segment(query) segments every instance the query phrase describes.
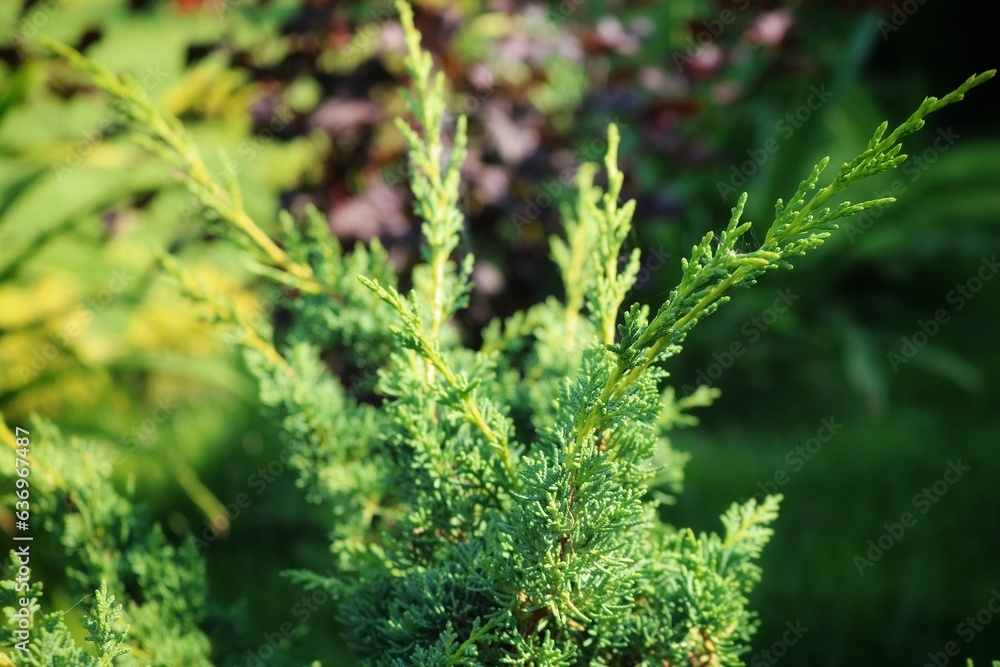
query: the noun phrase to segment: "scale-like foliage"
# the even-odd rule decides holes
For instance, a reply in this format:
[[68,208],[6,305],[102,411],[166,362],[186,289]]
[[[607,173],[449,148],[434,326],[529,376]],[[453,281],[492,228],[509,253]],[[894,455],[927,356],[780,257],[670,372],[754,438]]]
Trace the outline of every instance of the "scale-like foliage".
[[[198,625],[203,620],[206,595],[205,569],[191,538],[179,546],[170,543],[142,506],[135,506],[110,483],[111,453],[93,443],[64,435],[48,423],[36,419],[31,429],[31,523],[47,544],[58,544],[62,549],[69,593],[87,609],[83,624],[93,651],[78,650],[63,619],[68,610],[42,615],[36,606],[28,654],[16,649],[10,623],[5,623],[0,642],[17,664],[45,667],[58,665],[109,666],[149,665],[168,667],[179,665],[209,666],[210,643]],[[0,604],[10,614],[17,606],[16,576],[18,559],[12,559],[0,587]],[[3,426],[2,470],[13,471],[14,441]],[[42,595],[42,587],[35,582],[28,595],[37,601]],[[33,543],[33,559],[41,558],[38,538]]]
[[[925,117],[994,75],[979,74],[942,99],[928,98],[908,120],[890,133],[883,123],[862,155],[841,167],[828,186],[817,187],[828,161],[822,160],[786,204],[780,201],[760,247],[742,251],[751,224],[742,220],[744,194],[721,235],[707,234],[682,263],[682,280],[655,313],[636,304],[619,314],[638,272],[638,254],[622,259],[635,202],[619,202],[624,178],[617,164],[618,130],[609,127],[605,190],[596,185],[597,166],[580,167],[577,205],[566,209],[566,239],[551,243],[565,285],[566,301],[551,300],[487,328],[480,350],[465,349],[450,322],[467,301],[474,258],[459,251],[464,216],[458,206],[466,120],[459,117],[450,135],[442,76],[433,77],[431,57],[422,50],[409,5],[397,4],[406,37],[410,120],[397,123],[408,142],[414,205],[426,243],[409,291],[397,282],[378,244],[346,254],[313,212],[302,228],[286,215],[284,249],[259,235],[240,207],[238,191],[212,183],[177,122],[163,119],[136,89],[63,46],[53,48],[91,72],[110,95],[131,100],[127,112],[145,134],[147,144],[179,168],[206,206],[256,244],[262,264],[257,270],[284,288],[281,299],[294,320],[277,339],[268,327],[252,327],[169,258],[165,260],[187,293],[212,305],[220,321],[238,328],[267,407],[282,429],[289,458],[311,500],[329,505],[334,523],[334,573],[292,572],[293,579],[334,593],[355,654],[370,665],[465,665],[584,666],[739,665],[757,623],[746,598],[762,575],[756,561],[772,533],[780,496],[734,505],[722,516],[723,534],[699,534],[664,523],[658,509],[679,490],[685,457],[670,449],[667,429],[694,422],[686,410],[710,403],[715,394],[706,387],[679,401],[664,383],[663,361],[677,353],[693,326],[763,274],[824,243],[839,219],[892,200],[833,203],[842,190],[859,180],[898,166],[904,159],[899,140],[922,127]],[[154,528],[131,540],[135,520],[108,488],[80,499],[97,511],[92,525],[64,515],[63,544],[84,554],[77,578],[91,586],[99,576],[121,591],[123,567],[149,592],[142,608],[124,605],[132,636],[199,648],[201,636],[189,625],[183,641],[168,634],[195,619],[201,599],[177,564],[199,571],[186,550],[171,548]],[[114,654],[124,639],[103,594],[90,630],[102,656]],[[151,635],[149,608],[176,622]],[[137,544],[132,557],[110,552],[110,544]],[[99,526],[109,537],[95,547],[85,541]],[[356,370],[375,382],[345,380]],[[200,664],[196,653],[178,664]],[[68,642],[56,624],[51,635]],[[151,559],[151,545],[166,555]]]

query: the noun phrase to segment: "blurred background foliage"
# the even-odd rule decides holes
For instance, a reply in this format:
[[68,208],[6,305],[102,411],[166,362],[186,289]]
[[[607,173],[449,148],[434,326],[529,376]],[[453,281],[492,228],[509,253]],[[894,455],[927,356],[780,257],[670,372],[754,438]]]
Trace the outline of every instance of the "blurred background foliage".
[[[200,220],[188,194],[162,165],[131,143],[104,99],[61,63],[42,57],[30,43],[35,31],[64,40],[113,69],[133,75],[156,102],[184,120],[216,175],[240,181],[250,215],[271,231],[280,206],[298,213],[315,204],[344,242],[381,240],[404,277],[418,256],[419,230],[409,211],[402,138],[391,122],[402,112],[402,35],[389,3],[310,0],[41,0],[0,6],[0,257],[0,409],[12,425],[36,411],[121,451],[120,476],[137,479],[140,493],[174,530],[212,536],[207,550],[213,603],[244,620],[212,622],[219,663],[245,664],[284,621],[303,620],[293,611],[303,594],[279,576],[282,568],[324,568],[326,515],[304,505],[288,476],[277,474],[263,501],[240,509],[231,502],[278,453],[274,433],[257,415],[255,388],[227,337],[208,326],[159,267],[157,253],[177,254],[211,289],[227,294],[245,315],[283,325],[241,252]],[[838,665],[862,656],[872,663],[918,664],[958,636],[956,625],[982,609],[999,583],[1000,504],[992,481],[1000,475],[997,321],[1000,281],[987,283],[958,311],[946,296],[999,250],[1000,180],[995,84],[945,112],[905,147],[917,160],[851,199],[896,188],[902,196],[881,218],[857,221],[790,275],[772,275],[703,324],[671,371],[678,389],[708,376],[724,396],[674,442],[692,454],[685,491],[667,515],[672,522],[708,529],[731,500],[753,495],[780,470],[788,473],[783,511],[753,602],[763,618],[754,651],[768,649],[796,619],[811,630],[781,659],[785,664]],[[679,259],[707,229],[721,229],[740,191],[750,191],[749,217],[765,227],[775,198],[788,196],[822,154],[843,161],[864,144],[879,121],[902,121],[926,94],[944,94],[966,76],[997,65],[992,18],[933,3],[848,0],[821,2],[518,2],[510,0],[416,2],[418,26],[447,77],[454,110],[470,115],[470,150],[465,172],[466,242],[477,255],[476,290],[460,324],[472,345],[481,327],[558,289],[546,238],[559,229],[559,204],[570,199],[566,169],[603,156],[603,130],[612,119],[622,128],[626,195],[639,200],[632,245],[644,251],[637,298],[657,304],[677,280]],[[956,459],[972,469],[860,577],[855,560]],[[311,613],[309,636],[292,638],[268,664],[349,663],[331,629],[334,609]],[[952,318],[911,361],[894,370],[887,357],[942,307]],[[799,470],[785,460],[832,416],[845,427]],[[962,658],[995,658],[999,619],[963,648]],[[797,296],[786,313],[769,312],[779,289]],[[330,359],[349,384],[368,380]],[[941,151],[933,142],[948,127],[956,138]],[[744,351],[729,364],[724,355],[736,341]]]

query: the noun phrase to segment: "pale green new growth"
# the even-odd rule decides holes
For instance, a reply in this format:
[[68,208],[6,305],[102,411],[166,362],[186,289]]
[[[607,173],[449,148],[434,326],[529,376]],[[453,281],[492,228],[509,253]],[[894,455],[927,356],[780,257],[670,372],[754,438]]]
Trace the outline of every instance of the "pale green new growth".
[[407,3],[398,2],[397,7],[405,30],[408,53],[405,61],[407,69],[414,81],[416,93],[407,95],[410,110],[416,118],[422,136],[410,128],[402,118],[396,120],[410,147],[411,186],[415,201],[415,211],[423,220],[422,231],[427,243],[424,254],[427,264],[414,270],[414,292],[409,301],[402,298],[394,288],[385,289],[363,275],[358,278],[403,316],[404,328],[401,333],[409,346],[426,360],[426,388],[432,392],[439,372],[448,391],[458,398],[460,414],[481,432],[502,462],[510,484],[516,489],[517,481],[509,438],[510,426],[498,408],[481,394],[468,378],[453,371],[440,350],[441,328],[465,302],[470,288],[469,282],[473,261],[472,254],[465,255],[460,274],[455,272],[450,257],[458,245],[464,217],[457,207],[460,179],[460,167],[465,154],[466,122],[464,115],[458,119],[452,152],[443,168],[444,148],[442,133],[445,111],[443,74],[439,73],[431,82],[431,54],[420,51],[420,36],[414,27],[412,11]]
[[[614,347],[618,360],[616,368],[602,395],[603,401],[630,384],[655,361],[676,353],[691,327],[728,300],[729,290],[754,284],[759,276],[767,270],[780,267],[791,268],[791,260],[822,244],[837,227],[835,221],[871,208],[892,203],[894,198],[875,199],[858,204],[845,202],[833,207],[825,206],[832,198],[857,181],[898,166],[906,159],[898,140],[922,128],[927,115],[963,98],[966,92],[993,77],[996,71],[990,71],[971,77],[957,89],[943,98],[928,97],[913,114],[887,137],[883,138],[888,125],[885,121],[876,131],[866,151],[842,167],[830,184],[816,191],[817,184],[830,159],[825,157],[802,183],[787,205],[779,199],[775,207],[775,217],[760,248],[749,252],[736,252],[736,243],[751,229],[751,222],[740,222],[747,196],[743,194],[732,211],[732,218],[713,249],[714,234],[709,231],[694,249],[690,258],[682,260],[683,275],[681,281],[648,324],[633,306],[621,331],[622,343]],[[592,425],[592,414],[585,423]]]
[[583,210],[578,211],[582,219],[593,221],[596,228],[596,246],[597,256],[594,268],[595,279],[588,296],[588,308],[600,321],[600,329],[604,343],[609,345],[614,342],[618,313],[626,295],[634,284],[638,272],[641,251],[637,247],[633,250],[623,271],[619,273],[618,267],[623,244],[631,228],[631,221],[636,206],[633,199],[618,207],[624,176],[617,166],[617,153],[620,137],[616,126],[612,124],[608,130],[608,148],[604,163],[608,180],[608,191],[601,195],[586,183],[581,183]]
[[[333,559],[330,576],[298,571],[291,576],[309,588],[321,587],[337,596],[342,623],[357,657],[369,665],[520,665],[525,667],[739,665],[757,623],[746,597],[762,575],[756,561],[772,533],[780,496],[733,504],[722,517],[724,535],[698,533],[666,523],[661,516],[681,486],[685,457],[671,448],[666,431],[696,422],[688,410],[710,404],[718,392],[705,386],[678,400],[660,364],[678,351],[692,327],[761,275],[824,243],[839,219],[893,200],[830,204],[847,186],[901,164],[900,139],[923,126],[924,118],[993,76],[993,71],[972,78],[943,99],[928,98],[908,120],[886,136],[883,123],[865,150],[819,190],[823,159],[785,205],[780,201],[760,248],[738,252],[751,224],[741,219],[747,195],[742,195],[721,235],[707,234],[682,263],[682,280],[655,313],[636,304],[618,316],[639,269],[639,251],[621,260],[636,204],[620,201],[624,179],[617,163],[619,130],[609,126],[605,191],[595,185],[596,164],[579,167],[576,204],[563,208],[566,238],[552,240],[552,253],[565,285],[565,302],[553,298],[485,329],[481,350],[465,350],[448,321],[467,303],[473,257],[459,251],[463,220],[458,204],[466,125],[459,117],[449,144],[443,75],[433,75],[432,56],[422,51],[409,4],[398,2],[413,89],[406,98],[413,123],[397,122],[408,143],[414,206],[426,243],[408,295],[401,292],[384,249],[376,242],[347,253],[329,233],[323,215],[311,210],[303,226],[282,214],[283,250],[244,213],[235,187],[228,193],[213,182],[176,120],[160,115],[138,89],[68,48],[51,42],[51,48],[94,75],[97,85],[116,98],[152,148],[181,170],[189,187],[211,211],[253,240],[270,266],[259,272],[300,292],[282,296],[291,321],[282,337],[246,326],[226,300],[211,294],[171,258],[163,261],[189,295],[210,305],[218,321],[241,328],[248,363],[260,382],[261,399],[280,429],[307,499],[330,509]],[[185,658],[176,664],[205,664],[205,641],[187,617],[200,607],[198,567],[188,551],[167,545],[158,529],[144,527],[125,570],[106,554],[116,547],[106,530],[96,548],[84,546],[99,529],[50,508],[65,544],[79,550],[82,570],[108,579],[108,590],[121,591],[123,576],[137,576],[151,602],[123,606],[133,630],[126,639],[103,587],[89,632],[105,658],[130,645],[139,659],[164,658],[141,642],[152,636]],[[119,522],[131,507],[106,487],[79,499]],[[62,628],[51,626],[67,664],[90,666]],[[329,359],[374,375],[347,379],[330,371]],[[160,612],[185,641],[157,634],[153,614]],[[156,585],[159,572],[169,572],[171,585]]]
[[[460,274],[456,275],[450,263],[450,255],[458,246],[464,218],[457,205],[460,189],[460,167],[466,153],[466,117],[459,116],[450,155],[445,159],[446,149],[442,129],[445,120],[444,75],[440,72],[431,80],[432,62],[430,54],[420,50],[420,34],[414,29],[412,11],[408,4],[396,3],[405,31],[407,48],[406,67],[415,84],[415,93],[406,95],[409,109],[416,120],[420,134],[412,129],[401,117],[395,121],[410,146],[411,186],[415,201],[415,211],[423,221],[421,231],[427,243],[424,254],[427,263],[414,272],[415,287],[421,298],[420,307],[428,314],[427,335],[432,345],[439,339],[442,326],[462,305],[470,287],[468,281],[473,261],[472,255],[467,255]],[[434,381],[434,366],[429,365],[429,383]]]
[[128,653],[129,649],[125,644],[125,639],[130,626],[118,627],[123,605],[114,605],[115,597],[109,594],[107,588],[107,582],[102,580],[101,584],[95,594],[95,601],[93,613],[85,619],[84,624],[89,633],[86,639],[96,646],[99,656],[99,663],[101,667],[108,667],[113,664],[115,658]]
[[150,100],[144,88],[129,76],[118,77],[101,64],[83,56],[75,50],[55,40],[39,36],[36,41],[64,58],[75,67],[91,74],[93,83],[112,97],[118,109],[137,132],[134,136],[135,141],[161,157],[164,161],[180,170],[190,191],[207,209],[247,237],[263,254],[264,259],[280,269],[287,282],[304,291],[315,291],[317,287],[308,268],[291,261],[285,252],[251,219],[242,206],[242,196],[234,178],[229,181],[228,190],[215,180],[177,118],[156,108]]

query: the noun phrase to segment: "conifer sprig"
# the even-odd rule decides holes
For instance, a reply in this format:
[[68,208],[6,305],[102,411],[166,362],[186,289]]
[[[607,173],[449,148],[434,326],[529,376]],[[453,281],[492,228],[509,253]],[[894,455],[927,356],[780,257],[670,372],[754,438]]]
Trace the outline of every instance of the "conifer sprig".
[[[443,325],[461,304],[468,289],[468,281],[472,266],[472,256],[467,254],[460,273],[456,274],[449,258],[458,246],[464,218],[458,207],[462,163],[466,154],[466,117],[458,116],[451,153],[447,157],[443,134],[446,110],[443,73],[439,72],[432,77],[433,64],[431,54],[420,49],[421,36],[414,26],[412,10],[408,3],[398,1],[396,5],[404,28],[407,51],[405,66],[414,84],[413,92],[406,91],[407,106],[417,123],[417,132],[402,118],[395,119],[397,126],[407,139],[411,169],[411,188],[415,201],[415,211],[423,221],[421,228],[425,240],[424,255],[428,265],[415,272],[414,283],[426,309],[428,322],[427,337],[433,342],[438,340]],[[429,378],[433,381],[433,366],[429,367]]]
[[[458,272],[450,259],[459,243],[464,219],[458,205],[462,162],[466,145],[466,123],[464,115],[458,118],[451,154],[446,158],[443,134],[446,107],[443,72],[432,76],[432,55],[421,50],[419,33],[414,26],[412,8],[400,0],[397,5],[407,44],[406,68],[413,81],[414,91],[405,93],[410,111],[418,127],[417,132],[401,118],[396,123],[409,145],[410,177],[416,212],[422,220],[421,229],[426,242],[423,251],[426,264],[414,268],[414,289],[407,300],[393,286],[385,287],[363,275],[358,278],[399,313],[403,321],[400,333],[411,349],[424,359],[426,366],[425,381],[430,392],[440,380],[459,400],[459,411],[470,424],[481,433],[500,460],[511,488],[518,485],[512,448],[509,440],[510,424],[502,412],[463,375],[452,370],[441,349],[443,324],[466,302],[474,257],[466,253]],[[432,409],[432,419],[438,419],[437,410]]]
[[856,204],[847,201],[832,207],[826,204],[848,187],[863,179],[899,166],[908,157],[901,153],[900,139],[922,128],[927,115],[963,98],[966,92],[994,77],[995,69],[970,77],[954,91],[942,98],[928,97],[908,119],[886,136],[887,121],[877,128],[866,150],[849,163],[844,163],[836,176],[826,187],[816,190],[817,184],[829,161],[826,157],[816,165],[808,178],[803,181],[787,205],[779,199],[775,208],[775,216],[759,248],[748,252],[737,252],[736,244],[751,228],[751,222],[741,222],[747,195],[743,194],[733,209],[729,223],[716,242],[714,233],[709,231],[692,251],[690,258],[682,259],[682,279],[648,324],[636,308],[631,309],[620,329],[621,343],[609,347],[617,354],[617,363],[597,403],[582,422],[580,438],[596,426],[601,408],[612,396],[628,387],[654,363],[676,353],[692,327],[727,301],[731,290],[752,285],[766,271],[779,267],[791,268],[791,260],[821,245],[837,227],[836,221],[871,208],[884,206],[895,202],[893,197],[875,199]]
[[478,387],[465,376],[454,371],[442,353],[438,344],[429,337],[417,312],[419,307],[412,296],[408,301],[393,287],[386,288],[362,275],[358,279],[400,314],[404,326],[398,330],[398,335],[405,341],[405,345],[416,352],[439,373],[446,385],[459,399],[460,410],[468,422],[476,428],[486,439],[491,449],[499,456],[512,488],[516,491],[518,484],[509,437],[510,426],[507,418],[491,402],[476,391]]
[[727,228],[720,236],[718,250],[711,251],[712,232],[707,233],[700,244],[693,249],[691,259],[683,262],[684,275],[681,282],[636,341],[634,346],[644,350],[641,368],[651,364],[667,346],[679,344],[693,325],[728,299],[726,295],[730,289],[751,285],[764,271],[778,267],[791,268],[791,260],[822,244],[837,227],[835,221],[861,212],[869,208],[885,206],[896,201],[893,197],[875,199],[856,204],[846,201],[834,207],[825,206],[831,199],[856,182],[899,166],[907,157],[901,150],[900,139],[923,128],[927,115],[963,98],[966,92],[994,77],[995,69],[970,77],[954,91],[942,98],[928,97],[910,117],[885,138],[887,120],[877,128],[866,150],[849,163],[844,163],[830,184],[815,192],[818,180],[830,161],[828,157],[820,161],[807,179],[803,180],[787,206],[780,198],[775,206],[775,216],[759,249],[746,253],[735,252],[735,242],[751,228],[750,222],[740,223],[746,199],[745,192],[739,199]]
[[129,624],[119,627],[122,610],[122,604],[115,605],[115,596],[108,593],[107,581],[103,580],[96,592],[93,613],[85,618],[84,625],[90,634],[85,638],[96,646],[99,656],[100,667],[110,667],[117,657],[129,653],[129,648],[126,643],[126,637],[130,628]]
[[577,322],[593,283],[592,256],[598,232],[590,217],[592,209],[593,181],[597,168],[593,163],[582,163],[579,168],[576,177],[577,199],[575,208],[567,205],[560,207],[566,241],[557,235],[550,239],[550,250],[552,258],[559,268],[565,291],[565,306],[566,340],[570,345],[576,338]]
[[286,274],[286,279],[305,292],[319,292],[320,288],[309,267],[295,262],[262,230],[243,208],[242,195],[234,178],[226,188],[215,180],[180,121],[170,113],[156,108],[141,85],[129,76],[117,76],[100,63],[85,57],[74,49],[56,40],[39,35],[38,42],[80,70],[89,73],[94,84],[110,96],[116,107],[136,132],[134,140],[179,170],[184,176],[183,181],[192,194],[207,208],[254,244],[266,260]]
[[638,271],[641,252],[639,248],[633,249],[623,270],[618,271],[622,246],[631,228],[631,222],[635,207],[635,200],[630,200],[619,206],[618,200],[621,193],[624,177],[617,164],[620,136],[616,125],[611,124],[608,129],[608,146],[604,162],[608,180],[608,190],[601,195],[596,188],[581,199],[586,209],[585,215],[595,222],[597,234],[595,276],[588,299],[588,306],[598,319],[604,344],[609,345],[614,342],[618,316],[623,300],[635,282]]

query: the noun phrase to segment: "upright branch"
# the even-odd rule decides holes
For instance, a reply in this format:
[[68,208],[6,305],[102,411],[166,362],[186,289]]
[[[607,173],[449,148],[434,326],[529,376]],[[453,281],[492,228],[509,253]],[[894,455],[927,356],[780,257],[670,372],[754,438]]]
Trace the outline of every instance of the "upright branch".
[[634,284],[639,267],[640,252],[638,248],[633,249],[623,270],[619,271],[620,256],[624,242],[631,228],[631,221],[635,207],[635,200],[630,200],[620,207],[618,201],[621,193],[624,177],[617,164],[617,155],[620,137],[617,125],[611,124],[608,129],[608,147],[604,162],[608,180],[608,190],[602,194],[595,188],[594,195],[581,198],[586,211],[586,218],[595,222],[597,235],[595,277],[588,299],[588,307],[598,320],[603,343],[608,346],[614,342],[616,324],[621,305],[626,295]]
[[414,84],[414,91],[406,94],[408,107],[417,124],[417,131],[400,118],[396,123],[409,144],[410,178],[416,212],[423,220],[421,228],[426,241],[423,251],[424,263],[415,268],[413,274],[414,289],[406,299],[394,288],[359,275],[360,280],[399,313],[403,324],[400,332],[405,345],[424,361],[421,385],[427,394],[441,397],[440,401],[427,403],[436,422],[440,406],[455,411],[483,437],[490,450],[498,456],[506,483],[516,490],[518,483],[509,435],[512,429],[510,421],[488,396],[484,396],[466,376],[453,370],[442,350],[442,330],[445,323],[467,301],[473,257],[467,253],[458,272],[450,257],[458,245],[464,219],[458,207],[461,164],[465,156],[466,136],[465,117],[459,117],[450,154],[447,158],[441,130],[445,120],[444,78],[441,72],[432,77],[432,57],[420,49],[420,36],[414,25],[412,9],[405,1],[397,3],[408,51],[405,64]]
[[560,269],[566,297],[565,314],[567,341],[575,340],[580,313],[593,282],[592,257],[598,233],[597,226],[591,217],[590,199],[595,195],[593,181],[598,167],[591,163],[583,163],[576,174],[577,200],[575,207],[563,206],[561,210],[566,240],[554,235],[549,242],[553,260]]
[[[875,199],[856,204],[847,201],[829,207],[828,202],[855,182],[899,166],[908,157],[901,153],[900,139],[922,128],[927,115],[963,98],[965,93],[993,77],[995,69],[969,78],[953,92],[942,98],[928,97],[909,118],[886,136],[887,121],[877,128],[866,150],[849,163],[844,163],[832,181],[817,191],[817,184],[829,161],[826,157],[816,165],[808,178],[802,181],[787,205],[779,198],[775,208],[775,216],[759,248],[746,252],[736,251],[736,244],[751,228],[751,222],[740,222],[747,196],[743,194],[733,209],[729,223],[717,240],[710,230],[692,250],[690,258],[682,260],[682,278],[650,322],[646,322],[638,307],[631,309],[620,329],[621,343],[609,346],[618,359],[598,401],[587,411],[577,435],[582,439],[597,426],[604,406],[613,396],[623,394],[652,364],[676,353],[692,327],[727,301],[731,290],[752,285],[764,272],[778,267],[791,268],[791,260],[822,244],[838,226],[836,221],[868,209],[887,205],[895,201],[892,197]],[[619,172],[609,166],[609,195],[613,190],[613,179]],[[610,218],[615,212],[605,194],[605,210]],[[608,162],[613,158],[613,143],[609,141]]]
[[[432,56],[420,48],[420,35],[414,26],[412,9],[406,2],[398,1],[397,6],[405,33],[407,55],[404,62],[408,73],[413,80],[415,90],[406,93],[407,106],[416,122],[417,131],[401,118],[396,119],[397,126],[407,139],[411,169],[411,188],[415,201],[415,211],[423,221],[421,229],[426,242],[423,252],[427,267],[414,272],[415,286],[427,311],[427,336],[432,341],[438,341],[444,324],[461,305],[468,289],[472,263],[472,255],[466,255],[461,274],[456,275],[450,257],[458,245],[464,217],[458,207],[460,187],[460,168],[466,154],[466,117],[458,116],[451,154],[445,159],[446,150],[442,134],[446,110],[443,73],[439,72],[432,77]],[[433,383],[435,371],[433,364],[428,363],[428,378]]]

